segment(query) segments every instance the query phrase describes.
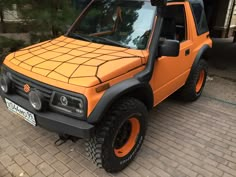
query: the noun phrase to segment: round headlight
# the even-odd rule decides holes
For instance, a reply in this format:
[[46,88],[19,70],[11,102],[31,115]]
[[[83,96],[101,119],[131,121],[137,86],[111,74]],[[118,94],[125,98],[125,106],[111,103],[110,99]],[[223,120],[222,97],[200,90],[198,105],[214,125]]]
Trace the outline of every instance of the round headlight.
[[41,93],[38,91],[31,91],[29,94],[29,99],[30,103],[34,109],[38,111],[42,109],[42,102]]
[[12,80],[13,79],[12,74],[13,73],[7,72],[6,74],[9,79]]
[[66,96],[61,96],[60,99],[61,104],[64,106],[68,106],[68,100]]
[[4,75],[3,75],[0,81],[1,90],[5,93],[8,93],[10,88],[10,81],[8,77]]

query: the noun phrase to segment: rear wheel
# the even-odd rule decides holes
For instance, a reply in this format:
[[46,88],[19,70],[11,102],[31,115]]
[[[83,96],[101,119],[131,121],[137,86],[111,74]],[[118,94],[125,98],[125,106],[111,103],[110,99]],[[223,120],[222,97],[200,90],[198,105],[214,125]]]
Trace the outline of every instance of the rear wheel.
[[87,146],[86,151],[89,156],[99,167],[103,167],[107,172],[116,172],[120,171],[126,167],[133,160],[141,146],[143,142],[146,130],[147,110],[143,103],[133,98],[126,98],[121,100],[116,104],[112,108],[105,117],[105,118],[100,124],[97,130],[95,137],[91,138],[86,144]]
[[198,65],[191,73],[185,85],[178,91],[175,94],[176,97],[185,101],[194,101],[198,99],[201,95],[205,85],[208,72],[208,67],[207,62],[203,59],[201,59],[198,64]]

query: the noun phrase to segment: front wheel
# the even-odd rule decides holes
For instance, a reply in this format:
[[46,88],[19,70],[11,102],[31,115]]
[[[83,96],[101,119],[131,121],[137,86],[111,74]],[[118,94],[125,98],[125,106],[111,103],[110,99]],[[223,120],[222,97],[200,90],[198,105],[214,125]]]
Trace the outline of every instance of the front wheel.
[[144,104],[138,100],[131,98],[125,98],[116,103],[111,109],[105,117],[100,124],[98,128],[95,136],[89,140],[86,144],[87,145],[86,150],[89,156],[99,167],[103,167],[107,172],[118,172],[127,167],[129,163],[133,160],[141,146],[143,142],[145,135],[147,124],[146,126],[147,118],[147,110]]

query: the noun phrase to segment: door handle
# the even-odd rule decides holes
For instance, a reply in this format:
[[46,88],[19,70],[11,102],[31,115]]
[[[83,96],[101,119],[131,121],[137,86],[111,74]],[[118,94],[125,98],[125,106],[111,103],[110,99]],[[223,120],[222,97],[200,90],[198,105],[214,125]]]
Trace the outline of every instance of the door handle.
[[190,49],[187,49],[185,52],[185,56],[188,56],[190,53]]

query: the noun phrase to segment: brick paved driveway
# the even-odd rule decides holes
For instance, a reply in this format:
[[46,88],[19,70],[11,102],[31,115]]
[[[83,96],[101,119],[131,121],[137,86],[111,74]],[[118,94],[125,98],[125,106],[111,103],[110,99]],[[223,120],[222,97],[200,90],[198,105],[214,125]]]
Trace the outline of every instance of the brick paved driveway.
[[[225,103],[206,97],[202,97],[201,99],[194,103],[187,104],[171,100],[166,101],[153,110],[150,114],[149,126],[145,142],[138,156],[132,164],[122,172],[114,176],[125,176],[136,177],[140,176],[181,177],[189,176],[194,177],[200,177],[204,176],[209,177],[229,177],[236,176],[236,106]],[[95,176],[112,176],[101,169],[97,169],[90,161],[86,158],[82,139],[75,144],[69,142],[59,147],[54,147],[54,142],[57,138],[56,134],[49,132],[38,127],[34,128],[26,122],[8,112],[0,100],[0,177],[17,176],[44,177],[42,176],[56,177],[63,176],[67,177],[78,176],[84,177]]]

